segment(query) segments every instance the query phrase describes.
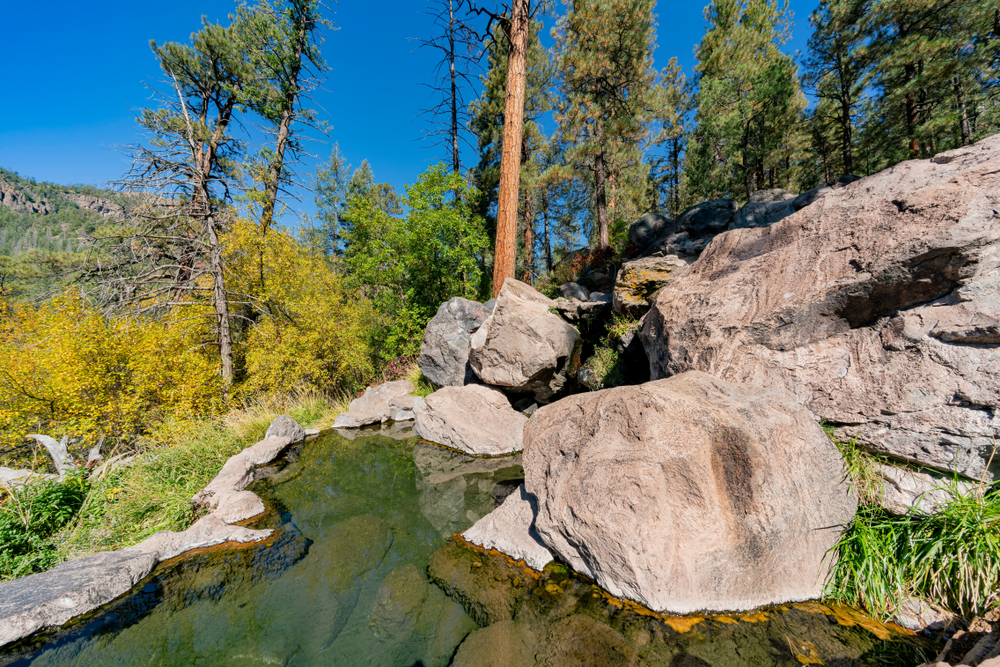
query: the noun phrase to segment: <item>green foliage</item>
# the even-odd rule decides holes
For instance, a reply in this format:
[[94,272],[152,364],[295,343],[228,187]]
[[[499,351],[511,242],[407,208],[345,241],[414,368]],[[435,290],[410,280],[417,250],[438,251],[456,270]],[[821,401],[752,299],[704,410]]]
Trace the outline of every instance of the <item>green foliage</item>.
[[697,97],[697,128],[688,157],[688,181],[702,198],[729,196],[745,201],[758,189],[786,186],[789,180],[787,165],[791,157],[794,130],[807,103],[799,87],[794,61],[778,49],[789,37],[790,15],[786,2],[775,0],[748,2],[744,0],[715,0],[704,12],[710,27],[698,48],[699,91]]
[[583,364],[583,368],[589,372],[587,382],[588,387],[592,390],[598,390],[622,385],[624,379],[619,363],[619,356],[616,350],[611,345],[603,345],[595,348],[593,355]]
[[63,482],[37,478],[26,484],[5,489],[8,497],[0,504],[0,580],[7,580],[42,571],[55,565],[59,560],[56,543],[50,538],[71,520],[80,508],[89,491],[89,484],[85,472],[74,471],[67,474]]
[[947,609],[969,618],[982,614],[997,605],[997,588],[1000,583],[1000,497],[973,495],[958,498],[931,515],[916,511],[904,516],[892,516],[874,507],[863,506],[837,546],[838,561],[828,586],[828,595],[863,608],[876,615],[887,617],[909,596],[933,600]]
[[370,299],[382,319],[373,331],[373,348],[383,365],[397,356],[409,356],[418,352],[423,330],[442,302],[457,295],[472,299],[478,295],[482,276],[480,261],[489,244],[480,218],[471,214],[468,203],[475,195],[475,190],[459,175],[440,164],[427,170],[405,193],[406,214],[398,217],[383,187],[373,186],[349,195],[346,216],[349,225],[342,232],[346,247],[344,258],[347,281]]

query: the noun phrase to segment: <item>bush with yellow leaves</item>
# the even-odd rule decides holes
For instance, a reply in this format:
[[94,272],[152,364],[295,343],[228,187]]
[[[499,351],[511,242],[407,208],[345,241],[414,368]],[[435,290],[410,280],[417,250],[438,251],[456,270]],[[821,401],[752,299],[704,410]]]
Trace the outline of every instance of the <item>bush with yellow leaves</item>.
[[359,295],[346,289],[330,260],[322,253],[299,243],[288,232],[278,229],[265,230],[248,218],[236,218],[226,238],[229,290],[246,296],[252,323],[237,341],[237,353],[242,356],[245,373],[238,390],[244,396],[305,391],[338,392],[362,386],[375,373],[368,337],[376,315],[369,302]]
[[181,319],[138,320],[106,318],[74,296],[67,293],[39,306],[28,304],[0,304],[0,452],[9,455],[28,433],[41,432],[58,438],[63,435],[93,441],[103,435],[111,440],[131,440],[151,424],[167,417],[183,418],[214,413],[221,403],[215,356],[200,347],[205,333]]

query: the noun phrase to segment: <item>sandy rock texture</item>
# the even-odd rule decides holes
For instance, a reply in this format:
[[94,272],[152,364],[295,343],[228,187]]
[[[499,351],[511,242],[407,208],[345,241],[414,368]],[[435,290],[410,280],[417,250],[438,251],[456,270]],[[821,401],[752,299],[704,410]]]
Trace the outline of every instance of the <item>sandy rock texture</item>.
[[517,280],[507,279],[499,295],[495,310],[471,338],[470,364],[478,377],[487,384],[496,386],[513,393],[532,393],[539,402],[547,402],[560,392],[579,364],[578,353],[579,334],[576,329],[550,310],[556,308],[556,303],[533,288]]
[[498,390],[480,385],[468,385],[463,387],[445,387],[429,395],[415,413],[417,435],[426,440],[474,455],[487,456],[496,456],[520,451],[523,447],[523,430],[528,418],[512,408],[506,396]]
[[730,384],[703,373],[693,372],[665,380],[569,397],[539,410],[526,425],[524,461],[526,489],[539,503],[534,525],[544,545],[575,570],[590,577],[615,596],[629,598],[659,612],[689,613],[701,610],[746,610],[770,604],[819,598],[831,561],[826,555],[856,511],[856,498],[850,489],[839,452],[806,410],[784,397],[761,388]]
[[697,369],[729,381],[775,388],[807,407],[814,416],[837,425],[839,438],[854,438],[866,448],[920,465],[989,481],[1000,469],[1000,456],[986,472],[1000,424],[995,412],[1000,394],[1000,153],[1000,135],[930,160],[910,161],[832,191],[810,205],[768,227],[734,230],[717,236],[693,265],[659,294],[640,331],[654,380]]

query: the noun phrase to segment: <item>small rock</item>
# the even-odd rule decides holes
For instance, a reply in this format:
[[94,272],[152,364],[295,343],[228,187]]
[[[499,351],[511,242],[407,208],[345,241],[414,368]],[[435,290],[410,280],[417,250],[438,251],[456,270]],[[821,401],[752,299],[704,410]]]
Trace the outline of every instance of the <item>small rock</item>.
[[409,421],[415,419],[415,411],[424,404],[424,398],[416,396],[404,396],[390,399],[389,403],[390,409],[387,421],[398,422]]
[[660,289],[666,285],[688,266],[687,262],[675,256],[667,257],[648,257],[624,263],[618,275],[613,294],[613,305],[615,312],[637,318],[642,316],[650,308],[651,302]]
[[286,415],[280,415],[272,421],[265,434],[265,439],[273,437],[281,437],[288,438],[292,444],[305,440],[306,436],[306,431],[293,419]]
[[631,224],[628,231],[628,240],[634,245],[641,250],[645,250],[652,242],[663,234],[672,223],[670,219],[658,213],[650,212],[642,215]]
[[423,406],[416,410],[416,432],[422,439],[475,455],[494,456],[516,452],[522,449],[524,425],[528,418],[513,409],[504,394],[495,389],[479,385],[468,385],[464,387],[446,387],[431,394],[427,397]]
[[876,472],[883,482],[882,507],[895,514],[906,514],[915,509],[928,513],[937,512],[941,506],[953,501],[957,496],[968,495],[980,485],[968,480],[957,480],[944,474],[930,471],[917,471],[881,463],[874,465]]
[[581,301],[589,301],[589,293],[584,287],[574,282],[571,282],[560,285],[559,289],[562,296],[571,300],[575,299]]
[[413,394],[414,387],[411,382],[403,380],[386,383],[367,389],[362,396],[352,401],[348,412],[339,414],[334,423],[334,428],[354,428],[389,421],[391,408],[389,404],[389,400]]

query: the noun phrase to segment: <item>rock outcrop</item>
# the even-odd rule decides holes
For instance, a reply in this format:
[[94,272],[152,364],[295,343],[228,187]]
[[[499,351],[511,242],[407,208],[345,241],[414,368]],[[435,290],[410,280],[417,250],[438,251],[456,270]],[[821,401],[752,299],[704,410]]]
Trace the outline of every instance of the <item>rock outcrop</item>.
[[306,439],[306,430],[288,415],[280,415],[272,421],[266,432],[264,439],[266,440],[273,437],[278,438],[287,438],[290,443],[300,442]]
[[739,209],[738,203],[730,199],[718,199],[700,203],[685,210],[671,224],[665,225],[663,232],[644,249],[645,256],[664,256],[668,255],[693,256],[698,255],[714,236],[729,229],[730,224]]
[[512,393],[532,393],[539,402],[546,402],[561,391],[578,366],[578,346],[580,336],[576,329],[550,310],[556,308],[556,303],[524,283],[508,278],[499,294],[496,308],[471,339],[470,363],[477,376],[487,384],[500,387]]
[[588,301],[590,292],[586,288],[575,282],[571,282],[560,285],[559,290],[562,297],[570,300],[575,299],[579,301]]
[[657,611],[686,614],[700,610],[746,610],[770,604],[819,598],[831,560],[828,552],[840,538],[841,528],[853,518],[856,505],[839,452],[804,407],[760,387],[732,385],[702,373],[688,373],[667,380],[568,397],[539,410],[526,425],[524,461],[526,491],[538,500],[535,528],[547,548],[577,571],[591,577],[613,595],[635,600]]
[[901,515],[917,510],[926,513],[933,513],[959,496],[965,496],[975,491],[979,485],[974,482],[957,480],[942,474],[936,474],[931,471],[919,471],[880,463],[875,465],[876,480],[882,487],[881,497],[878,499],[881,506],[890,512]]
[[411,395],[414,390],[413,384],[406,380],[399,380],[368,388],[361,396],[355,399],[350,403],[348,412],[342,413],[337,416],[334,423],[334,428],[355,428],[390,421],[392,416],[393,407],[389,403],[394,399]]
[[423,404],[416,411],[416,434],[425,440],[474,455],[485,456],[495,456],[513,453],[523,449],[523,430],[528,418],[513,409],[504,394],[498,390],[480,385],[469,385],[462,387],[445,387],[427,396]]
[[658,213],[650,212],[642,215],[631,224],[628,231],[628,239],[631,244],[640,249],[645,249],[665,232],[672,223],[670,219]]
[[535,499],[525,491],[524,483],[513,493],[506,497],[502,505],[483,518],[462,534],[463,538],[472,543],[487,549],[496,549],[516,560],[523,560],[530,567],[536,570],[541,570],[553,560],[552,555],[541,541],[533,526],[536,509]]
[[475,376],[468,362],[471,336],[480,327],[490,314],[491,310],[476,302],[459,297],[455,297],[441,304],[436,314],[427,325],[418,360],[418,366],[425,377],[437,386],[461,386],[475,380]]
[[613,305],[615,312],[635,318],[639,318],[649,310],[653,298],[659,290],[677,276],[688,266],[687,262],[675,256],[666,257],[647,257],[624,263],[619,271],[613,294]]
[[769,227],[737,230],[718,236],[690,268],[661,291],[640,332],[656,379],[698,369],[726,380],[775,388],[807,406],[816,417],[837,426],[838,437],[857,440],[866,448],[920,465],[989,481],[1000,469],[1000,457],[993,457],[992,470],[986,471],[1000,427],[996,411],[1000,394],[1000,166],[1000,135],[932,160],[909,161],[831,192],[818,201]]

